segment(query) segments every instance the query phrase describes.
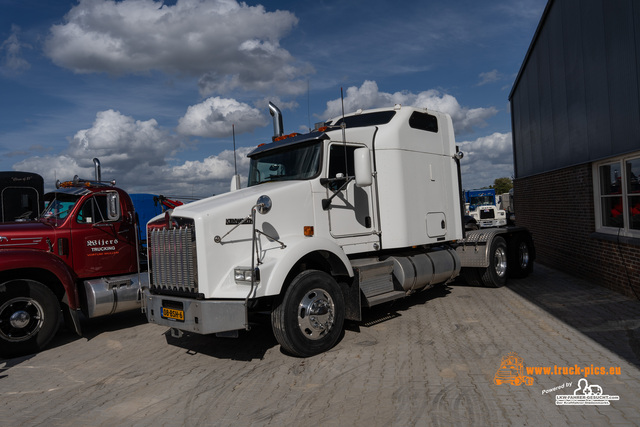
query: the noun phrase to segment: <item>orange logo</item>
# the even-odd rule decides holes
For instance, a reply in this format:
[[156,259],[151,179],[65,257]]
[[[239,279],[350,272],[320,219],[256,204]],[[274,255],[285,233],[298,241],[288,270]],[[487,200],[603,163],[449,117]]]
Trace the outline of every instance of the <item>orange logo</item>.
[[500,366],[494,377],[494,382],[497,386],[506,383],[516,386],[520,386],[522,384],[529,386],[533,384],[535,378],[524,375],[524,369],[525,371],[523,360],[517,353],[512,352],[502,358]]

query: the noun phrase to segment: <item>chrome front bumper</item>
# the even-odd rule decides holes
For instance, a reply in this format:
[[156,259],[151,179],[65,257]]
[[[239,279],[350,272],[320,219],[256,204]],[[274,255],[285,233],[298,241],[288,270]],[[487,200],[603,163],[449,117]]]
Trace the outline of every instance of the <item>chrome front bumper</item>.
[[[199,300],[169,296],[151,294],[148,290],[144,290],[144,296],[146,303],[146,315],[149,322],[184,331],[202,334],[207,334],[246,329],[246,310],[244,300]],[[166,309],[164,314],[175,317],[184,317],[180,321],[163,315],[163,308]]]

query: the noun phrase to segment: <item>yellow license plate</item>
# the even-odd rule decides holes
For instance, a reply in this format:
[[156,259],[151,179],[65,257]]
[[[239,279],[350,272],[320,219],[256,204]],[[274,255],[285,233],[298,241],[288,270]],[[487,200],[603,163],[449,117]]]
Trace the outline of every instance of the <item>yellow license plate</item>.
[[180,321],[184,321],[184,312],[185,311],[181,310],[166,308],[162,307],[162,317],[165,318]]

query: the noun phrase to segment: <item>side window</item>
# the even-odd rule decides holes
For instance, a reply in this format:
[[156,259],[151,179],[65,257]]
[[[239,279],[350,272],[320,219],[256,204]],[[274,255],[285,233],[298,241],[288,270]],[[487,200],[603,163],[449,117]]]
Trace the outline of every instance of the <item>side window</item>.
[[91,224],[100,222],[117,221],[120,217],[118,196],[117,193],[109,193],[107,194],[97,194],[87,200],[82,206],[77,216],[77,222],[80,223]]
[[[345,176],[354,176],[354,152],[357,147],[350,146],[345,146],[341,144],[333,144],[330,146],[329,161],[329,165],[328,178],[335,178],[337,174],[341,173]],[[346,163],[345,160],[345,152],[346,154]]]
[[602,221],[602,225],[606,227],[613,227],[622,228],[624,225],[622,187],[622,181],[620,163],[613,163],[599,166],[600,196],[600,205]]
[[39,214],[38,201],[39,196],[36,189],[29,187],[7,187],[0,192],[0,196],[1,218],[5,221],[13,221],[19,219],[35,218]]
[[640,157],[627,157],[599,164],[594,167],[594,180],[596,219],[596,227],[600,232],[616,234],[621,233],[629,236],[640,237]]
[[413,112],[409,120],[409,124],[411,128],[437,133],[438,131],[438,124],[437,117],[427,113]]
[[640,158],[633,159],[630,159],[625,162],[626,176],[626,189],[629,220],[629,228],[632,230],[640,230]]

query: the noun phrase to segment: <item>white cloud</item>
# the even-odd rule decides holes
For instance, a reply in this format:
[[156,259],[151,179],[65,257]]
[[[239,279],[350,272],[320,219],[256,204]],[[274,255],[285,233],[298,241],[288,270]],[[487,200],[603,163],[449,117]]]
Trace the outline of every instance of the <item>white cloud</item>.
[[119,182],[142,183],[154,181],[149,178],[149,171],[156,167],[166,165],[166,159],[186,147],[186,143],[166,130],[161,128],[154,119],[144,121],[136,120],[113,110],[98,112],[91,128],[78,131],[70,140],[65,151],[57,155],[30,157],[14,165],[14,169],[40,171],[46,182],[53,183],[56,179],[67,180],[77,174],[82,178],[94,178],[93,158],[99,158],[102,165],[102,175],[105,180],[115,179]]
[[265,127],[268,123],[267,119],[261,114],[259,110],[248,105],[235,100],[216,97],[211,97],[199,104],[188,107],[186,114],[179,119],[178,132],[183,135],[207,137],[223,137],[232,135],[232,125],[235,125],[236,133],[252,132],[256,127]]
[[196,194],[203,196],[207,195],[218,194],[229,191],[231,179],[235,172],[235,167],[237,166],[238,173],[243,177],[243,185],[246,185],[246,176],[248,176],[250,159],[245,156],[256,147],[241,147],[236,149],[236,166],[234,163],[234,154],[232,150],[225,150],[217,155],[211,156],[201,161],[188,161],[181,165],[173,167],[167,170],[166,174],[171,177],[172,183],[172,191],[179,195],[189,195],[189,191],[196,190]]
[[58,65],[80,73],[105,72],[113,74],[140,73],[157,70],[180,75],[201,76],[199,85],[202,94],[226,91],[237,88],[248,90],[281,90],[288,94],[304,92],[306,85],[304,77],[313,70],[310,65],[297,63],[287,50],[280,47],[279,40],[289,34],[298,21],[294,14],[286,11],[267,12],[262,5],[252,6],[232,0],[178,0],[175,5],[163,5],[161,1],[145,0],[82,0],[67,13],[63,24],[52,26],[45,47],[46,54]]
[[[170,196],[201,197],[228,191],[231,178],[235,171],[233,150],[228,149],[202,160],[189,160],[178,162],[174,159],[180,152],[190,148],[190,142],[162,127],[154,119],[138,120],[114,110],[98,112],[91,128],[77,131],[63,152],[47,156],[32,156],[12,166],[16,170],[38,171],[51,187],[56,179],[65,180],[71,179],[76,174],[83,178],[93,179],[94,174],[93,157],[99,158],[102,165],[102,177],[106,180],[116,179],[118,185],[130,192],[148,192]],[[463,181],[483,186],[492,184],[496,177],[513,175],[511,144],[511,134],[495,133],[472,141],[465,141],[458,143],[465,155],[462,161]],[[183,134],[220,137],[230,135],[230,126],[237,117],[239,123],[252,120],[264,124],[264,118],[258,114],[257,110],[234,100],[211,98],[196,106],[191,107],[180,124],[190,132],[182,130]],[[349,103],[364,99],[369,103],[382,101],[399,102],[409,99],[415,102],[431,102],[444,110],[463,111],[462,117],[472,125],[480,115],[474,115],[475,110],[461,109],[453,97],[430,91],[414,95],[403,92],[392,94],[378,94],[375,83],[366,82],[361,88],[350,88],[348,92]],[[244,177],[248,176],[249,159],[245,156],[254,147],[239,147],[237,151],[237,171]]]
[[500,3],[495,5],[495,13],[506,15],[505,22],[511,22],[518,25],[522,25],[524,21],[528,21],[537,22],[540,18],[545,7],[546,2],[542,2],[537,0],[513,0],[509,2]]
[[[496,107],[470,109],[466,107],[462,107],[453,95],[443,94],[433,89],[416,94],[406,91],[391,93],[380,92],[375,81],[365,81],[360,88],[354,86],[347,89],[344,99],[345,114],[360,109],[387,107],[399,104],[425,108],[447,113],[451,116],[456,134],[463,134],[472,132],[475,127],[485,127],[487,119],[498,113]],[[326,119],[340,115],[342,111],[342,101],[338,99],[327,102],[327,108],[322,116]]]
[[[115,180],[119,186],[130,192],[144,192],[187,197],[196,196],[201,197],[228,191],[231,178],[235,171],[233,150],[226,150],[215,156],[211,156],[201,161],[187,161],[179,165],[171,164],[171,159],[178,151],[186,149],[188,144],[180,138],[159,126],[154,119],[143,121],[137,120],[112,110],[98,112],[92,127],[77,132],[63,153],[56,155],[30,157],[12,166],[16,170],[38,171],[51,188],[57,179],[63,181],[72,179],[75,174],[84,179],[94,179],[94,166],[92,160],[95,156],[100,159],[103,180]],[[242,147],[237,149],[237,169],[242,175],[247,176],[249,161],[246,155],[254,147]]]
[[123,171],[134,169],[140,164],[159,165],[165,164],[165,158],[174,154],[178,150],[184,147],[184,142],[160,127],[154,119],[143,121],[137,120],[113,110],[98,112],[92,128],[78,131],[71,140],[67,152],[70,157],[78,159],[90,159],[97,157],[107,164],[116,162]]
[[88,179],[94,179],[94,168],[89,166],[90,159],[81,166],[78,163],[77,159],[64,155],[40,156],[35,156],[27,158],[13,165],[13,170],[36,171],[44,178],[46,187],[45,191],[51,190],[56,180],[65,181],[70,180],[76,175]]
[[490,83],[498,81],[502,79],[502,75],[496,70],[498,69],[495,69],[488,72],[484,72],[479,74],[480,81],[477,85],[477,86],[481,86]]
[[0,68],[2,74],[6,75],[17,74],[30,68],[30,64],[22,56],[22,48],[30,48],[32,47],[19,41],[18,34],[20,30],[18,26],[12,25],[11,34],[0,46],[0,53],[4,52],[4,55],[1,61],[2,66]]
[[473,141],[465,141],[457,143],[464,155],[461,161],[461,167],[463,186],[467,189],[473,189],[482,187],[492,185],[495,179],[501,177],[512,177],[514,173],[513,166],[512,133],[496,133],[479,138]]

